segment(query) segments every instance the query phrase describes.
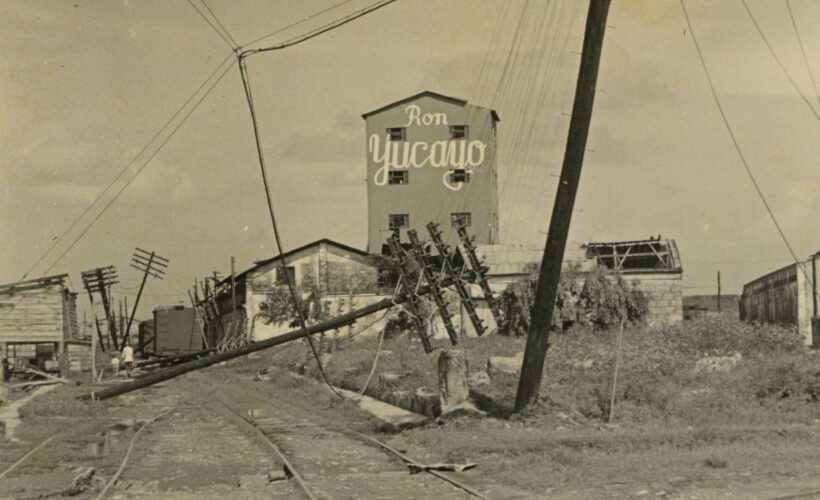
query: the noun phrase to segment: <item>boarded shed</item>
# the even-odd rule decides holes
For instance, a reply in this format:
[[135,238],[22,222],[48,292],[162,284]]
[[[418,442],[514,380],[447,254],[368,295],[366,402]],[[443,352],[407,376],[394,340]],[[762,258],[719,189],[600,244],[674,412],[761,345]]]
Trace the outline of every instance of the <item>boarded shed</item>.
[[154,335],[153,342],[148,342],[154,354],[162,356],[177,356],[200,351],[204,349],[202,331],[194,309],[181,306],[174,306],[170,307],[162,307],[154,309]]
[[807,261],[797,262],[762,276],[744,285],[740,303],[740,318],[745,321],[775,324],[796,327],[806,345],[820,346],[820,332],[818,326],[820,322],[812,319],[818,317],[818,301],[817,268],[820,263],[820,251],[811,256]]
[[76,294],[71,292],[64,283],[68,274],[63,274],[8,284],[0,285],[0,356],[5,364],[36,362],[38,357],[57,355],[64,366],[64,344],[66,340],[76,338],[78,329],[76,307]]

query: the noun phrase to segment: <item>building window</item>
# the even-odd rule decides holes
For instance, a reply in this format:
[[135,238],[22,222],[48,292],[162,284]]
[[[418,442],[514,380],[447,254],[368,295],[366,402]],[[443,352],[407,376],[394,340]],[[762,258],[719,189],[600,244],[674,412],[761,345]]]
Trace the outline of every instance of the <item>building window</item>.
[[454,227],[464,226],[467,227],[471,226],[471,213],[467,212],[460,212],[458,213],[451,213],[451,225]]
[[467,125],[454,125],[449,127],[450,135],[450,139],[468,139],[468,130],[469,130]]
[[387,128],[386,131],[390,141],[406,141],[406,127],[394,127],[392,128]]
[[389,229],[395,231],[401,228],[405,228],[409,227],[409,214],[389,214]]
[[[285,275],[281,266],[276,266],[276,285],[287,285],[288,283],[286,280]],[[291,283],[295,285],[295,268],[292,266],[286,266],[287,277]]]
[[452,184],[459,183],[465,183],[470,182],[471,177],[470,173],[464,169],[455,169],[450,171],[448,178],[448,182]]
[[409,172],[406,170],[402,170],[398,171],[388,171],[388,184],[393,185],[397,185],[408,184],[409,180]]

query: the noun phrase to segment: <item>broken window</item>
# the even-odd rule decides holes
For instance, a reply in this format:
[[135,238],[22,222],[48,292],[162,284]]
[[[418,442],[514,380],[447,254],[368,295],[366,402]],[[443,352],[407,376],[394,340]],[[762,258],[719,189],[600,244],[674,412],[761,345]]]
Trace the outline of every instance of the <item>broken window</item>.
[[468,139],[468,125],[454,125],[449,127],[450,137],[451,140],[456,139]]
[[386,131],[390,141],[406,141],[406,127],[393,127],[391,128],[387,128]]
[[471,178],[471,173],[464,169],[454,169],[449,173],[448,180],[450,184],[459,183],[465,183],[470,182]]
[[409,227],[409,214],[389,214],[389,229],[395,231],[401,228],[405,228]]
[[471,227],[471,213],[467,212],[460,212],[456,213],[451,213],[451,225],[456,228],[462,226],[467,227]]
[[388,171],[388,184],[393,185],[399,185],[408,184],[409,180],[409,172],[406,170],[399,171]]
[[283,270],[281,266],[276,266],[276,285],[287,285],[286,276],[291,284],[295,284],[295,268],[292,266],[286,266],[287,275],[284,274]]

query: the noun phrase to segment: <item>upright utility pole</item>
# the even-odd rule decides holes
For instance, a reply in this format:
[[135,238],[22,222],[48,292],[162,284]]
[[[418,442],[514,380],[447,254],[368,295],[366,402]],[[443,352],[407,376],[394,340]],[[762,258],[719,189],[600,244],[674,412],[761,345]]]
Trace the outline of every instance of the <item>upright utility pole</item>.
[[719,269],[717,272],[717,311],[721,313],[721,274]]
[[532,318],[522,365],[515,405],[516,412],[535,402],[538,397],[546,353],[549,346],[549,334],[565,246],[582,167],[591,117],[600,58],[610,0],[590,0],[583,45],[580,67],[562,170],[550,222],[547,240],[541,265],[532,314]]

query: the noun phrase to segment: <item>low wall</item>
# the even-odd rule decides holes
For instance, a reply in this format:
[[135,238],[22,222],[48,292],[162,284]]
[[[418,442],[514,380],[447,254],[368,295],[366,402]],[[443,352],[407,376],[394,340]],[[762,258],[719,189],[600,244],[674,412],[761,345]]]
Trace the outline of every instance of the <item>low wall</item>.
[[680,323],[683,319],[682,278],[682,273],[643,273],[639,274],[626,273],[622,274],[624,280],[635,286],[647,296],[649,303],[649,312],[646,322],[651,326]]

